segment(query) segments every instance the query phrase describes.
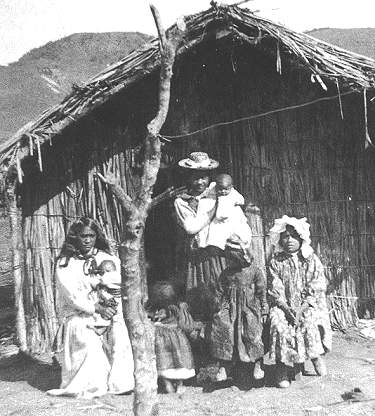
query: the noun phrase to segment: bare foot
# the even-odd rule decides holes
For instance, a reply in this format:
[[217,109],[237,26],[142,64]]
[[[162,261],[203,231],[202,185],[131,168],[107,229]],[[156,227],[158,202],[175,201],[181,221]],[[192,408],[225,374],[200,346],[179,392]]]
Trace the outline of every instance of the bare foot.
[[262,368],[261,367],[261,361],[256,361],[254,366],[253,375],[254,379],[256,380],[260,380],[264,378],[264,372]]
[[162,379],[163,381],[165,393],[170,394],[175,392],[175,388],[171,380],[164,378]]
[[176,393],[181,395],[181,394],[185,393],[186,389],[186,386],[184,386],[182,380],[178,380],[176,383]]

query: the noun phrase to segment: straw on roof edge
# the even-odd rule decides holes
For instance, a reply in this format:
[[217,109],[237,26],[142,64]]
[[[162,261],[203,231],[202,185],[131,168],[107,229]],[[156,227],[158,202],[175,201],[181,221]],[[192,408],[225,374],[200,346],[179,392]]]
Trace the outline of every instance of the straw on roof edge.
[[[333,81],[338,80],[345,88],[354,89],[364,89],[375,88],[375,61],[370,58],[350,52],[338,47],[316,39],[306,34],[298,33],[256,15],[249,10],[240,8],[236,6],[214,6],[207,10],[185,18],[187,26],[184,45],[179,49],[178,54],[182,54],[205,39],[207,24],[214,22],[223,23],[232,34],[243,34],[242,40],[250,39],[249,34],[255,31],[270,38],[277,39],[283,50],[294,56],[300,64],[310,70],[319,82],[323,79]],[[65,128],[105,102],[113,95],[149,75],[159,67],[160,63],[158,44],[158,39],[154,39],[149,43],[134,51],[92,78],[82,87],[74,87],[72,92],[59,104],[46,111],[35,120],[30,122],[24,126],[12,137],[0,146],[0,164],[9,163],[11,157],[20,145],[23,138],[28,137],[31,144],[36,138],[41,143],[59,133]],[[24,157],[29,153],[24,151],[20,158]],[[167,30],[174,30],[173,26]]]

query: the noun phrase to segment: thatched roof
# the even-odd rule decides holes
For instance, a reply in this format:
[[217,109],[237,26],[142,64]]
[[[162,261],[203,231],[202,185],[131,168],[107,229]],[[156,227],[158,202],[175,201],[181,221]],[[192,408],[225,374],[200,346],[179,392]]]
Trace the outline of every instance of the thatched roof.
[[[178,50],[178,56],[205,41],[207,37],[232,37],[256,47],[270,40],[275,50],[275,71],[281,63],[280,58],[289,55],[296,64],[311,72],[313,82],[318,82],[325,90],[325,82],[339,82],[341,90],[361,90],[375,87],[375,61],[367,57],[352,53],[304,34],[295,32],[275,23],[256,15],[249,10],[233,6],[214,6],[207,10],[185,18],[187,28],[184,43]],[[23,127],[11,138],[0,146],[0,165],[8,165],[38,151],[40,158],[40,145],[54,136],[86,114],[106,102],[110,97],[149,75],[160,67],[160,58],[157,38],[143,47],[134,51],[90,80],[82,87],[74,86],[72,92],[63,101]]]

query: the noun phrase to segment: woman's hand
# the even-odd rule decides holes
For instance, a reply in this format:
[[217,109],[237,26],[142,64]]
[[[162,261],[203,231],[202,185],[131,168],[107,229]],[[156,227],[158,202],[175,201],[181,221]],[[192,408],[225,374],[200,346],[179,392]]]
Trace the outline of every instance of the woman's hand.
[[109,320],[113,318],[113,317],[116,313],[116,308],[111,306],[106,306],[99,304],[101,303],[96,303],[98,304],[95,304],[95,312],[96,312],[100,314],[102,318]]

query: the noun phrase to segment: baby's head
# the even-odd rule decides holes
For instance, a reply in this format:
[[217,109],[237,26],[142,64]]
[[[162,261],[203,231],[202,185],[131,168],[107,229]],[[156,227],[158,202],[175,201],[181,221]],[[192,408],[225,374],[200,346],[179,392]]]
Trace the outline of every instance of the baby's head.
[[223,196],[228,195],[231,190],[233,186],[233,184],[232,177],[228,174],[219,174],[216,178],[216,192],[218,196]]
[[101,275],[106,274],[104,273],[112,272],[116,271],[116,267],[115,263],[111,260],[104,260],[99,264],[98,269]]

